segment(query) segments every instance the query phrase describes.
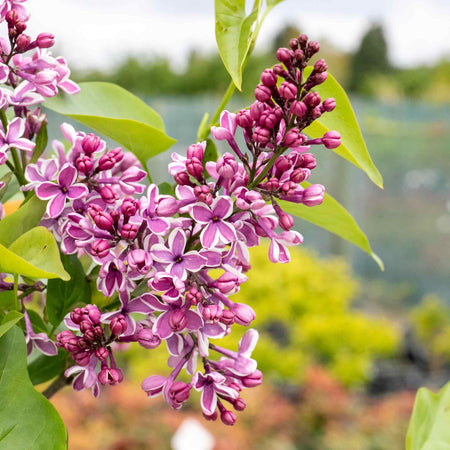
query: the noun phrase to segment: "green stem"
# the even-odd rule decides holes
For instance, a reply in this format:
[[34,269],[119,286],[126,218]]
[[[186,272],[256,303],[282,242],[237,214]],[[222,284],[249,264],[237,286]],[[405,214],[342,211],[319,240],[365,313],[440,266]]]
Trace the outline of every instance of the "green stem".
[[14,298],[14,309],[17,311],[21,311],[21,309],[19,301],[17,291],[18,293],[18,274],[14,274],[14,286],[13,290]]
[[273,165],[280,154],[279,152],[274,152],[271,158],[264,168],[255,180],[254,180],[248,185],[248,189],[251,189],[259,184],[260,181],[263,180],[267,173]]

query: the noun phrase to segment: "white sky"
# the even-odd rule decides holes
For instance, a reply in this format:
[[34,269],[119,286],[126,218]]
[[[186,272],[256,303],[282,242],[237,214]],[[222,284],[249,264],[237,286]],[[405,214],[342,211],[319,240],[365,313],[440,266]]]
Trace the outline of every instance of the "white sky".
[[[130,54],[166,54],[183,63],[188,52],[194,48],[207,51],[215,48],[213,11],[214,0],[32,0],[28,2],[32,15],[28,28],[32,37],[43,30],[56,34],[57,52],[67,58],[71,66],[79,68],[84,67],[109,68]],[[384,22],[391,61],[403,66],[434,62],[445,55],[450,57],[450,0],[333,0],[286,0],[272,11],[261,31],[259,45],[267,43],[285,22],[297,24],[313,39],[326,38],[344,50],[352,50],[358,45],[360,38],[371,22],[375,20]]]

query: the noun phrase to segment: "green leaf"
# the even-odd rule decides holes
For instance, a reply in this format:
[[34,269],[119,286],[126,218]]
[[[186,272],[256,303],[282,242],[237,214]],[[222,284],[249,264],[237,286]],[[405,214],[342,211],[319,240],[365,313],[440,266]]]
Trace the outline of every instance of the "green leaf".
[[267,9],[270,9],[274,7],[278,4],[284,1],[285,0],[267,0]]
[[52,234],[48,230],[43,227],[36,227],[22,235],[7,248],[0,244],[0,272],[19,274],[32,278],[48,278],[46,279],[59,278],[66,280],[70,279],[69,274],[65,271],[60,259],[59,252],[56,242]]
[[17,311],[10,311],[2,320],[0,327],[0,337],[2,336],[13,327],[16,323],[20,321],[24,316],[23,314]]
[[15,304],[15,296],[13,291],[11,290],[6,290],[8,291],[4,291],[0,292],[0,311],[3,310],[3,311],[11,309]]
[[74,304],[80,302],[86,304],[90,302],[91,298],[91,287],[87,279],[82,266],[76,255],[66,255],[62,254],[61,257],[64,267],[70,275],[70,281],[63,281],[59,279],[49,280],[47,287],[46,307],[48,319],[53,326],[58,326]]
[[12,172],[7,172],[0,180],[0,182],[4,182],[6,184],[1,188],[0,189],[0,202],[4,196],[5,195],[8,188],[8,186],[12,178]]
[[103,134],[134,153],[146,169],[148,159],[166,150],[173,145],[176,141],[165,134],[163,121],[157,113],[140,99],[119,86],[109,83],[97,82],[80,83],[81,90],[80,94],[69,96],[58,96],[46,100],[45,106],[54,111],[74,119],[83,124]]
[[438,393],[434,393],[426,388],[420,388],[417,393],[413,410],[406,438],[406,450],[450,450],[450,383],[447,383]]
[[1,244],[7,247],[13,243],[17,239],[26,232],[35,227],[39,224],[46,208],[46,202],[39,199],[34,195],[32,197],[20,206],[20,208],[0,221],[0,244]]
[[41,126],[37,135],[36,139],[36,143],[32,156],[30,160],[30,163],[35,163],[45,150],[48,142],[47,124],[44,121]]
[[166,182],[162,182],[162,183],[158,185],[159,194],[162,195],[168,195],[175,196],[175,192],[173,187],[170,183]]
[[27,372],[26,346],[23,333],[16,325],[0,338],[0,399],[0,448],[4,450],[30,449],[53,450],[61,450],[66,448],[67,442],[67,434],[63,422],[52,404],[34,389]]
[[245,0],[215,0],[215,34],[220,56],[236,87],[241,91],[243,64],[252,44],[252,29],[258,17],[262,1],[260,0],[255,0],[252,10],[247,17],[245,7]]
[[[329,113],[325,113],[304,130],[307,135],[313,138],[321,138],[326,131],[334,130],[340,132],[342,144],[333,151],[364,171],[373,183],[383,189],[383,178],[371,159],[354,112],[350,103],[349,99],[344,90],[329,72],[327,80],[322,84],[314,88],[320,95],[322,99],[333,97],[336,101],[336,106],[335,110]],[[304,72],[306,78],[313,69],[309,67]]]
[[[385,268],[382,261],[372,250],[369,242],[366,236],[350,213],[338,202],[334,198],[325,193],[323,204],[312,207],[285,201],[279,201],[281,208],[286,212],[306,220],[335,234],[359,247],[370,255],[377,263],[382,271]],[[305,182],[301,185],[306,188],[310,183]]]
[[58,354],[54,356],[40,355],[28,365],[28,374],[33,385],[41,384],[58,376],[65,370],[68,353],[62,349],[58,349]]
[[28,315],[34,331],[35,333],[39,333],[42,332],[48,334],[48,327],[45,323],[43,319],[41,317],[36,311],[29,309],[27,309],[27,313]]

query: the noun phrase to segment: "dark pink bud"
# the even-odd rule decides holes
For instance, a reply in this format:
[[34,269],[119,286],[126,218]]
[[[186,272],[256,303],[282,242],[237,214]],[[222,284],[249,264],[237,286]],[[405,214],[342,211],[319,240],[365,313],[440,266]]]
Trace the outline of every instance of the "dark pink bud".
[[[79,348],[79,349],[84,350],[89,349],[91,346],[90,341],[89,343],[87,339],[86,341],[86,336],[85,334],[83,338],[78,338],[78,342],[77,344]],[[94,335],[91,331],[89,331],[85,333],[89,333],[92,335],[92,339],[90,340],[93,340],[95,336]]]
[[98,228],[103,229],[101,230],[113,231],[114,229],[114,220],[112,216],[107,212],[103,211],[99,211],[98,214],[93,217],[94,221]]
[[286,213],[279,215],[279,224],[282,229],[286,231],[288,231],[293,227],[294,223],[293,217],[290,215]]
[[101,384],[106,385],[115,385],[119,383],[123,380],[123,374],[121,370],[122,369],[114,368],[110,368],[104,367],[100,372],[98,376],[98,379]]
[[194,306],[201,302],[202,298],[202,296],[200,292],[195,288],[191,288],[186,294],[186,299]]
[[98,325],[94,327],[93,330],[96,337],[102,337],[103,335],[103,330],[101,326],[99,325]]
[[202,161],[204,155],[205,149],[203,145],[198,143],[199,144],[194,144],[188,147],[187,152],[187,158],[189,159],[196,158],[200,161]]
[[112,156],[115,159],[116,163],[121,161],[124,157],[124,154],[121,148],[119,147],[115,147],[117,148],[112,149],[108,154]]
[[151,349],[155,348],[159,346],[161,342],[161,339],[150,330],[152,329],[144,328],[140,330],[137,336],[138,343],[143,347],[147,349]]
[[77,364],[84,367],[88,365],[91,357],[91,353],[90,352],[82,351],[81,352],[72,354],[72,357],[76,363]]
[[225,411],[221,412],[221,421],[226,425],[227,425],[231,426],[235,424],[236,420],[236,416],[233,412],[228,410],[223,410]]
[[323,185],[315,184],[307,187],[303,192],[303,196],[302,203],[309,207],[316,206],[322,203],[323,201],[325,189]]
[[294,148],[301,146],[305,141],[305,136],[299,132],[298,128],[292,128],[285,134],[283,144],[289,147]]
[[234,290],[238,287],[240,283],[239,281],[239,277],[233,273],[229,272],[226,272],[220,276],[214,283],[214,285],[221,293],[225,294],[230,292]]
[[306,45],[308,41],[308,36],[306,34],[302,34],[298,37],[298,41],[301,48],[304,49],[306,48]]
[[112,204],[116,202],[119,198],[119,196],[112,186],[105,186],[101,188],[100,193],[101,196],[103,201],[108,204]]
[[121,207],[121,211],[124,216],[128,218],[135,215],[139,207],[139,204],[137,200],[133,198],[129,197],[128,197],[123,200]]
[[16,28],[18,34],[20,34],[24,32],[26,30],[27,26],[25,22],[19,19],[15,24],[15,28]]
[[216,411],[211,415],[207,415],[203,413],[203,418],[204,416],[205,420],[210,421],[216,421],[218,416],[217,411]]
[[314,65],[314,72],[319,73],[326,72],[327,70],[327,65],[324,59],[319,59]]
[[306,114],[307,108],[306,104],[302,101],[293,101],[290,107],[290,109],[291,113],[300,119],[304,118]]
[[292,38],[289,42],[289,46],[292,50],[296,50],[298,47],[299,43],[298,39]]
[[287,100],[292,100],[296,98],[297,92],[297,88],[294,84],[290,82],[284,81],[280,86],[279,90],[280,96]]
[[240,325],[247,326],[254,320],[256,316],[254,311],[249,305],[238,303],[234,303],[231,309],[235,315],[235,322]]
[[272,129],[278,124],[279,120],[276,114],[274,113],[270,110],[266,110],[261,114],[260,119],[260,125],[268,129]]
[[36,40],[38,48],[49,48],[53,46],[55,42],[54,39],[54,35],[50,33],[41,33],[37,36]]
[[184,312],[180,310],[174,310],[170,315],[168,322],[171,329],[176,332],[183,330],[186,326],[188,322],[188,320]]
[[323,72],[321,73],[317,73],[309,77],[305,86],[305,90],[309,90],[315,86],[322,84],[327,78],[327,72]]
[[330,112],[334,110],[336,106],[336,102],[334,98],[328,98],[324,100],[323,104],[323,108],[326,112]]
[[252,119],[256,122],[258,122],[262,112],[266,110],[267,106],[266,104],[256,101],[250,107],[250,112]]
[[14,9],[10,9],[6,14],[5,18],[7,22],[10,26],[14,26],[18,19],[18,15],[16,11]]
[[[79,308],[75,308],[70,314],[70,317],[72,321],[76,324],[80,324],[84,317],[83,311]],[[70,333],[74,334],[71,332],[70,332]]]
[[86,154],[90,156],[93,153],[100,147],[101,143],[101,141],[99,137],[94,135],[95,134],[90,133],[83,139],[81,144],[83,150]]
[[284,115],[284,113],[283,109],[278,106],[275,106],[272,110],[273,114],[276,116],[278,121],[281,121]]
[[231,178],[237,173],[238,169],[238,162],[234,159],[233,155],[229,153],[225,153],[223,156],[219,157],[216,164],[216,168],[219,175],[225,179]]
[[304,59],[304,52],[300,49],[298,49],[294,51],[294,58],[295,58],[297,62],[302,62]]
[[20,52],[26,51],[31,42],[31,37],[25,34],[21,34],[17,37],[16,42],[16,50]]
[[264,146],[269,142],[270,138],[270,131],[267,129],[260,126],[256,127],[253,133],[252,138],[254,141]]
[[277,178],[273,177],[266,182],[264,186],[267,190],[272,192],[277,190],[279,187],[279,181]]
[[91,322],[88,320],[84,320],[79,324],[81,332],[84,333],[87,331],[89,331],[93,330],[93,326]]
[[300,167],[305,168],[311,170],[315,168],[316,166],[316,160],[314,155],[310,153],[303,153],[299,159],[297,163],[296,167]]
[[101,317],[101,313],[97,306],[93,305],[87,305],[86,308],[88,310],[88,314],[87,314],[89,318],[94,325],[98,325],[102,322],[100,321]]
[[212,195],[209,187],[205,185],[201,185],[203,186],[196,186],[194,189],[194,194],[199,202],[202,202],[208,205],[211,205],[213,201],[213,197]]
[[310,92],[305,96],[303,100],[306,105],[309,109],[315,108],[317,106],[321,103],[321,99],[319,94],[316,92]]
[[80,348],[82,348],[80,345],[80,343],[81,339],[77,337],[72,337],[71,339],[67,339],[64,343],[64,347],[66,350],[67,351],[71,353],[75,353],[79,352]]
[[288,74],[288,72],[284,69],[282,65],[278,64],[277,64],[273,66],[273,72],[278,76],[284,77],[285,79]]
[[134,249],[129,252],[127,256],[127,260],[130,267],[131,268],[138,271],[142,275],[147,274],[151,267],[152,267],[153,261],[149,253],[142,249]]
[[109,355],[109,354],[108,350],[104,347],[100,347],[100,348],[96,350],[95,355],[100,361],[103,361],[107,359]]
[[222,310],[222,315],[220,319],[220,322],[225,325],[232,325],[234,322],[234,316],[235,316],[233,312],[225,309],[226,310]]
[[290,61],[292,56],[290,50],[286,48],[279,48],[276,53],[276,58],[281,62],[287,65]]
[[310,175],[310,171],[307,169],[302,168],[298,168],[293,171],[290,176],[290,180],[294,182],[299,184],[308,179]]
[[257,386],[261,384],[262,382],[262,374],[260,370],[256,369],[253,373],[249,375],[242,379],[242,382],[243,386],[249,388]]
[[310,41],[307,46],[306,53],[307,57],[310,58],[320,50],[320,46],[318,42],[314,41]]
[[190,385],[180,381],[175,381],[171,386],[169,390],[169,396],[173,399],[178,403],[182,403],[186,401],[189,397],[190,389],[191,389]]
[[281,190],[286,194],[292,193],[297,187],[297,183],[291,182],[293,181],[289,181],[284,183],[281,185]]
[[336,131],[330,131],[326,133],[325,133],[322,139],[322,142],[324,146],[328,149],[334,149],[340,146],[341,144],[341,139],[340,134]]
[[103,171],[112,169],[116,164],[116,161],[113,155],[112,156],[110,151],[108,153],[104,155],[99,159],[99,163],[98,166],[99,170]]
[[270,88],[264,85],[260,84],[258,84],[254,92],[255,97],[258,101],[262,102],[266,102],[270,100],[271,96],[271,92]]
[[282,155],[283,156],[278,157],[276,161],[275,162],[275,167],[279,173],[280,172],[283,173],[291,168],[291,163],[287,157]]
[[110,329],[112,334],[116,336],[122,335],[126,330],[127,328],[127,324],[124,316],[122,315],[118,315],[111,320],[110,325]]
[[110,245],[106,240],[99,239],[99,240],[94,241],[91,245],[91,255],[96,256],[101,259],[109,255]]
[[243,411],[246,407],[246,402],[240,397],[234,401],[233,406],[236,411]]
[[277,82],[277,75],[270,69],[265,69],[263,73],[261,75],[261,81],[265,86],[270,87],[276,86]]
[[313,108],[310,112],[311,119],[315,120],[322,116],[322,110],[320,106],[316,106],[318,107]]
[[254,123],[254,121],[252,118],[250,111],[246,110],[242,110],[237,113],[236,118],[236,124],[242,128],[246,128],[247,129],[252,127]]
[[213,304],[211,305],[206,305],[203,310],[202,313],[203,318],[208,321],[212,321],[214,323],[220,322],[219,321],[222,316],[222,309],[221,307],[217,305]]
[[186,168],[189,174],[195,178],[200,180],[203,176],[203,167],[201,161],[194,157],[195,158],[188,159],[186,162]]
[[174,175],[174,179],[177,184],[180,185],[192,185],[191,181],[190,181],[188,173],[183,171],[180,171]]
[[84,345],[80,348],[89,348],[90,346],[91,345],[87,343],[95,340],[95,334],[93,330],[86,330],[83,336],[85,336],[84,337],[83,341],[78,343],[79,346]]
[[136,237],[138,229],[138,227],[139,226],[128,223],[123,225],[120,234],[122,238],[128,240],[132,240]]
[[87,156],[83,155],[83,156],[78,157],[75,164],[78,171],[85,174],[92,172],[93,164],[92,159]]

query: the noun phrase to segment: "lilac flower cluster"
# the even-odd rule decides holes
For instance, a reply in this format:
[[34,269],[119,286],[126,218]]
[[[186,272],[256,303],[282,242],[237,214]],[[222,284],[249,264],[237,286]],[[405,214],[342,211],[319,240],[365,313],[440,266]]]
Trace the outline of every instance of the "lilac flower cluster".
[[[326,63],[318,60],[310,76],[303,80],[303,72],[310,57],[318,51],[318,44],[302,36],[289,42],[291,49],[279,49],[276,56],[282,63],[264,71],[255,92],[256,102],[248,109],[235,114],[225,111],[221,114],[220,125],[210,130],[217,140],[226,140],[231,150],[212,162],[205,159],[206,141],[190,145],[185,156],[174,153],[168,168],[176,183],[175,195],[161,194],[156,184],[144,185],[146,173],[133,155],[116,148],[110,150],[98,136],[75,131],[71,125],[63,124],[61,128],[70,148],[57,140],[52,143],[56,155],[27,166],[25,175],[29,183],[23,189],[33,190],[40,199],[48,201],[43,224],[53,231],[64,253],[88,256],[98,268],[97,289],[112,300],[102,312],[95,304],[75,309],[64,319],[68,329],[57,335],[57,345],[69,352],[75,364],[64,373],[68,377],[74,376],[73,387],[78,390],[90,387],[96,397],[100,394],[100,385],[115,385],[124,378],[113,357],[114,344],[135,342],[147,349],[157,348],[164,340],[169,353],[168,365],[173,369],[168,377],[153,375],[143,380],[142,389],[151,397],[161,394],[174,409],[179,409],[190,396],[192,389],[201,392],[201,408],[206,419],[215,420],[219,416],[226,425],[234,425],[236,417],[227,404],[239,412],[246,407],[240,395],[242,389],[257,386],[262,382],[262,375],[251,355],[259,334],[251,329],[244,334],[235,352],[209,342],[229,334],[234,324],[248,326],[256,316],[250,305],[233,302],[230,297],[238,291],[250,267],[249,248],[258,245],[262,237],[270,239],[269,260],[284,263],[290,260],[288,247],[300,244],[304,238],[293,228],[293,217],[282,210],[279,199],[314,207],[323,201],[324,186],[316,184],[305,188],[300,184],[309,178],[316,162],[309,145],[323,144],[327,148],[335,148],[341,140],[337,132],[328,132],[320,139],[310,140],[301,132],[322,114],[335,107],[334,99],[322,99],[310,89],[326,79]],[[240,148],[235,138],[238,127],[242,130],[246,150]],[[188,383],[177,379],[183,369],[191,379]],[[278,77],[285,80],[278,86]]]
[[[47,98],[55,95],[61,90],[69,94],[75,94],[79,92],[79,87],[69,79],[70,71],[63,57],[54,58],[48,49],[54,45],[54,36],[49,33],[40,33],[34,40],[26,33],[27,25],[30,15],[25,6],[25,0],[5,0],[0,2],[0,23],[5,22],[8,28],[8,40],[0,36],[0,95],[0,112],[1,116],[0,139],[0,165],[7,164],[18,177],[23,177],[24,167],[29,160],[35,145],[32,141],[39,131],[46,118],[39,107],[31,109],[41,103]],[[8,108],[12,108],[14,118],[8,123],[6,112]],[[17,150],[21,150],[21,161],[18,157]],[[29,56],[24,53],[32,52]],[[0,181],[0,188],[4,185]]]

